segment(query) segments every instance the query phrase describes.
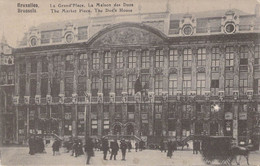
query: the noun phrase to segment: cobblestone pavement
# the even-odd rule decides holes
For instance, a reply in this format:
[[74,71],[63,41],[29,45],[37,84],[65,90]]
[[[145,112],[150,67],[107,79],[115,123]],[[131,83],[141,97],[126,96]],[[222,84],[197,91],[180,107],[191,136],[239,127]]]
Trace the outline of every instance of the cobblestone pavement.
[[[133,149],[132,152],[128,152],[126,156],[126,161],[121,161],[121,153],[117,156],[117,160],[102,160],[102,151],[95,151],[95,156],[91,160],[91,165],[98,165],[96,166],[105,165],[107,166],[112,165],[125,165],[130,166],[135,165],[139,165],[152,166],[150,165],[159,166],[166,166],[175,165],[179,166],[184,165],[192,165],[197,166],[202,165],[206,165],[202,160],[200,155],[193,155],[191,150],[185,151],[178,150],[173,153],[173,157],[171,159],[166,157],[166,153],[154,150],[147,150],[135,152]],[[13,165],[25,165],[23,166],[31,165],[63,165],[61,166],[68,165],[85,165],[85,161],[86,159],[85,155],[80,156],[76,157],[71,156],[70,153],[65,153],[62,147],[60,155],[56,156],[52,156],[52,150],[50,147],[46,147],[46,151],[47,153],[31,155],[28,154],[28,147],[3,147],[0,149],[1,155],[1,160],[0,165],[6,166]],[[250,153],[250,165],[260,165],[260,151]],[[242,156],[241,161],[241,165],[246,165],[246,160]],[[217,162],[212,164],[218,164]],[[235,165],[235,162],[232,163]]]

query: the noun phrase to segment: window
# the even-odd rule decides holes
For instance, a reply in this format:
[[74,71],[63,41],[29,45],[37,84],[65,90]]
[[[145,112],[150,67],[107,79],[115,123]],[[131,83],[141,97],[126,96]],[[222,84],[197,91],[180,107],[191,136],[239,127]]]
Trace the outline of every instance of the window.
[[136,68],[136,52],[134,51],[129,51],[128,58],[128,68]]
[[254,79],[253,86],[253,92],[254,94],[258,94],[260,92],[258,92],[260,89],[260,79]]
[[135,94],[134,90],[134,86],[136,79],[136,75],[128,75],[128,95],[134,95]]
[[104,135],[108,135],[110,130],[109,129],[109,119],[104,119],[103,124],[103,133]]
[[84,27],[79,27],[78,30],[78,40],[84,40],[88,38],[88,27],[86,26]]
[[23,63],[19,64],[19,69],[20,73],[19,71],[20,74],[25,74],[26,72],[26,65],[23,61]]
[[74,56],[72,55],[66,55],[65,66],[65,70],[68,71],[73,71],[74,69]]
[[79,76],[78,79],[78,84],[77,89],[78,93],[77,91],[78,96],[84,96],[87,88],[85,87],[87,87],[86,83],[87,81],[87,77],[85,76]]
[[52,79],[52,82],[50,86],[51,86],[51,96],[54,97],[58,97],[60,92],[60,79],[55,77]]
[[116,119],[120,119],[121,117],[122,111],[123,113],[122,109],[122,105],[115,105],[115,117]]
[[128,119],[131,120],[132,118],[132,121],[135,117],[134,118],[135,106],[133,105],[127,105],[127,107]]
[[92,119],[91,122],[91,135],[97,135],[98,134],[98,130],[97,119]]
[[197,95],[204,95],[205,91],[205,86],[206,88],[205,83],[205,73],[198,73],[197,78]]
[[228,95],[234,95],[232,94],[233,92],[233,79],[226,79],[225,82],[225,94]]
[[95,51],[92,55],[92,59],[93,57],[92,62],[92,69],[99,69],[100,67],[100,63],[99,54],[96,52]]
[[150,51],[146,50],[142,52],[141,63],[142,68],[149,68],[150,66],[150,61],[149,52]]
[[71,77],[66,77],[65,80],[65,97],[71,97],[73,92],[73,78]]
[[122,51],[118,51],[116,55],[116,68],[123,68],[123,63],[124,65],[123,60],[123,56]]
[[249,51],[247,46],[241,46],[240,49],[240,65],[239,67],[240,71],[247,71],[248,67],[247,64],[248,66],[248,51]]
[[70,106],[64,106],[64,135],[71,135],[72,133],[72,107]]
[[177,74],[170,74],[169,77],[169,89],[168,87],[169,91],[169,95],[177,95]]
[[104,69],[111,69],[111,53],[108,51],[107,50],[104,54]]
[[156,50],[155,61],[155,67],[164,67],[164,61],[163,50]]
[[247,90],[248,86],[248,80],[246,79],[240,79],[239,82],[239,94],[242,95],[246,95]]
[[225,70],[229,71],[233,71],[234,61],[234,48],[232,47],[226,47],[226,51],[225,58],[226,56],[225,63],[225,67],[226,65]]
[[171,119],[176,118],[177,108],[177,106],[173,103],[169,103],[168,116],[169,120],[171,117]]
[[36,79],[31,79],[30,82],[30,97],[34,98],[36,94],[37,83]]
[[46,96],[48,92],[48,79],[47,78],[43,78],[42,80],[41,78],[41,97],[46,97]]
[[0,71],[1,77],[0,79],[1,85],[3,84],[6,84],[7,80],[6,76],[7,74],[7,73],[2,71],[1,73]]
[[215,96],[218,95],[219,87],[219,80],[211,80],[211,94]]
[[122,94],[123,86],[123,76],[119,75],[117,75],[115,80],[116,84],[115,86],[116,92],[116,96],[120,96]]
[[55,72],[59,72],[61,68],[61,56],[57,55],[56,54],[53,58],[53,71]]
[[145,91],[149,89],[149,83],[150,75],[148,74],[142,74],[141,77],[141,82],[143,90],[145,90]]
[[46,56],[42,58],[42,63],[41,61],[42,67],[42,72],[48,72],[48,61]]
[[214,71],[219,71],[220,56],[220,51],[218,47],[213,47],[212,50],[212,54],[211,65],[211,69],[214,73]]
[[37,62],[36,58],[31,58],[31,73],[37,73]]
[[77,129],[78,135],[82,135],[83,136],[85,132],[84,131],[84,122],[85,124],[84,120],[85,112],[84,114],[85,110],[85,107],[83,106],[78,106],[78,111],[77,115],[78,115]]
[[183,60],[183,67],[191,67],[192,61],[192,53],[191,49],[184,49]]
[[176,49],[172,49],[170,50],[169,59],[169,67],[177,67],[178,65],[178,50]]
[[155,75],[155,95],[162,95],[163,85],[163,79],[162,75]]
[[188,93],[191,89],[191,74],[184,74],[183,77],[183,93],[182,91],[183,95],[188,95]]
[[104,96],[109,96],[109,95],[111,88],[111,76],[109,75],[104,75],[103,80],[103,90]]
[[255,53],[254,51],[255,56],[254,59],[255,57],[254,63],[258,65],[260,65],[260,45],[256,45],[258,46],[255,46]]
[[204,48],[199,48],[198,50],[197,61],[197,65],[200,66],[205,66],[206,58],[206,49]]
[[92,85],[91,90],[92,96],[97,96],[98,91],[99,87],[99,78],[95,76],[93,76],[92,79]]
[[14,72],[13,71],[9,71],[7,74],[7,84],[14,84]]
[[19,82],[19,96],[23,98],[23,96],[25,96],[26,81],[25,77],[20,77]]
[[79,70],[85,70],[86,72],[87,68],[87,64],[88,60],[87,59],[87,54],[83,53],[81,55],[80,53],[79,62]]

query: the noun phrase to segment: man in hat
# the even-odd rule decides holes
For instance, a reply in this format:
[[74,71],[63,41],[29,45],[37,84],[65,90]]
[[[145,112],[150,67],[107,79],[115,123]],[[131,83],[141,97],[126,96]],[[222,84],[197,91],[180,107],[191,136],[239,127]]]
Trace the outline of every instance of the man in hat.
[[104,138],[102,142],[103,155],[103,159],[106,160],[107,160],[106,157],[107,157],[107,153],[109,149],[108,139],[106,138]]
[[125,140],[123,138],[121,141],[120,147],[122,154],[122,160],[125,160],[126,151],[127,147],[127,144]]
[[119,149],[119,144],[118,146],[117,140],[113,140],[115,141],[111,142],[110,149],[111,147],[111,154],[110,159],[111,161],[113,156],[114,156],[114,160],[116,160],[116,156]]

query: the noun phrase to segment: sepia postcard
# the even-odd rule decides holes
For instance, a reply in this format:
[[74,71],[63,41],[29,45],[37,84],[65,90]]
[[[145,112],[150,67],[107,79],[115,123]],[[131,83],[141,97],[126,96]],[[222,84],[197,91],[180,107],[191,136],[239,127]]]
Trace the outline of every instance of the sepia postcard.
[[0,0],[0,165],[7,166],[55,166],[94,165],[121,166],[163,166],[240,165],[260,165],[260,0],[89,0]]

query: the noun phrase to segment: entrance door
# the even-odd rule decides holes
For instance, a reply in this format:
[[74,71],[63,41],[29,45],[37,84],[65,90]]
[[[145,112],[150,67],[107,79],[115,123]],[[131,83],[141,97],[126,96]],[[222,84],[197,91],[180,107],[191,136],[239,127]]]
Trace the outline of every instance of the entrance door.
[[210,135],[214,136],[218,135],[218,123],[214,122],[216,123],[211,123],[210,126]]
[[126,127],[127,131],[127,135],[133,135],[134,133],[134,128],[132,124],[127,125],[127,129]]
[[117,125],[114,126],[113,133],[115,135],[119,134],[120,136],[121,132],[121,126],[117,124]]

